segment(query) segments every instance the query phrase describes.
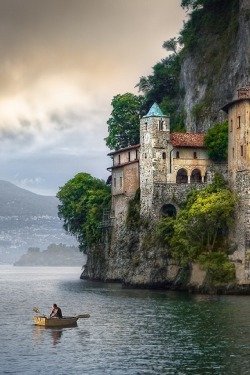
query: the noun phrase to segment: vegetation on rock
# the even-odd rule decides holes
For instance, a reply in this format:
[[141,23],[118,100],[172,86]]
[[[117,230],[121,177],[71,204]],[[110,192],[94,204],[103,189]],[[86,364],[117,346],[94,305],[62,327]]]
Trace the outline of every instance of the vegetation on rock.
[[89,246],[98,243],[100,240],[102,232],[101,224],[103,212],[103,209],[109,207],[111,199],[110,187],[106,185],[103,181],[93,177],[87,173],[80,173],[70,180],[62,187],[58,190],[57,197],[61,203],[58,207],[58,214],[59,218],[64,220],[63,226],[65,230],[75,236],[79,243],[80,250],[85,252]]
[[208,154],[211,159],[215,161],[225,161],[227,160],[228,150],[228,121],[224,121],[226,122],[216,124],[211,128],[208,131],[204,139],[205,143],[206,147],[207,145]]
[[140,214],[140,188],[138,188],[136,192],[135,197],[129,201],[128,206],[128,211],[126,223],[128,229],[134,229],[136,230],[140,228],[141,221]]
[[191,262],[199,262],[208,272],[214,284],[222,280],[225,282],[232,281],[234,273],[234,266],[229,260],[227,255],[230,250],[230,244],[228,238],[228,233],[229,229],[233,223],[233,216],[236,200],[236,196],[227,188],[225,183],[221,177],[216,176],[214,182],[203,189],[198,191],[194,190],[189,195],[186,204],[178,213],[176,218],[165,217],[158,223],[158,238],[169,247],[172,257],[179,261],[183,266]]

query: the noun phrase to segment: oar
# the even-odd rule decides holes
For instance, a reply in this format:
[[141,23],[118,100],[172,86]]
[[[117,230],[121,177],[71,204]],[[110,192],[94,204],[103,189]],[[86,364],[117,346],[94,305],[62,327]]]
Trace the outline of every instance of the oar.
[[82,318],[89,318],[90,316],[90,314],[80,314],[76,316],[77,319]]
[[46,317],[46,315],[41,313],[37,307],[33,307],[33,311],[36,313],[40,314],[44,317]]

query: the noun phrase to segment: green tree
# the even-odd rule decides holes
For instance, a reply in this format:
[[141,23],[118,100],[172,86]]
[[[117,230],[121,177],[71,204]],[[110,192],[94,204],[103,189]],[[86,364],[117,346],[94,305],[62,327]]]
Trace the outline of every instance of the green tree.
[[139,129],[140,121],[140,116],[145,100],[143,96],[137,96],[131,93],[127,93],[122,95],[116,95],[111,102],[113,109],[111,113],[111,116],[107,122],[108,126],[108,131],[109,135],[105,138],[106,144],[109,148],[117,150],[131,145],[138,144],[140,141],[140,133]]
[[158,225],[158,237],[168,248],[174,258],[184,265],[192,261],[200,263],[205,270],[209,271],[212,282],[232,281],[234,273],[234,267],[228,258],[228,254],[230,247],[228,236],[229,228],[233,225],[234,211],[237,198],[226,186],[225,182],[221,176],[216,175],[213,183],[201,190],[193,190],[189,195],[186,204],[180,210],[176,218],[163,218]]
[[216,124],[211,128],[209,130],[204,139],[206,145],[208,149],[208,154],[211,159],[215,161],[225,161],[227,160],[228,150],[228,123],[226,120],[225,122]]
[[109,207],[111,197],[110,188],[103,181],[93,177],[89,174],[85,173],[80,173],[70,180],[62,187],[58,190],[57,197],[61,203],[58,207],[58,217],[64,221],[63,226],[65,230],[75,236],[79,243],[79,247],[81,251],[86,251],[90,245],[98,243],[101,237],[101,230],[100,225],[102,218],[103,209]]
[[172,38],[168,40],[163,43],[162,47],[168,51],[173,52],[176,56],[178,53],[178,39],[176,38]]
[[200,6],[202,6],[204,4],[204,0],[182,0],[181,5],[185,10],[185,8],[188,9],[193,9],[193,10]]
[[178,107],[178,98],[180,94],[179,83],[180,67],[181,69],[179,52],[177,54],[178,42],[174,37],[168,41],[164,41],[163,47],[169,51],[171,50],[173,53],[153,66],[153,73],[146,77],[142,76],[137,85],[139,92],[141,92],[145,95],[146,105],[149,108],[155,101],[159,104],[164,114],[170,114],[171,125],[172,129],[178,128],[178,130],[183,127],[183,120],[180,113],[177,111]]

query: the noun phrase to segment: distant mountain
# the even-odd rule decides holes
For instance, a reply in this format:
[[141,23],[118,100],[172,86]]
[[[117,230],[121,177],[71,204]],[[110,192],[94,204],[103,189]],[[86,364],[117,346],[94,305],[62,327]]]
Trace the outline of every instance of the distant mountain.
[[43,249],[52,243],[57,244],[61,243],[70,246],[78,244],[75,238],[66,233],[62,227],[63,222],[58,219],[58,207],[59,201],[56,197],[39,195],[18,187],[11,183],[6,181],[0,180],[0,264],[11,263],[15,262],[23,253],[27,252],[29,247],[39,247]]
[[44,196],[33,193],[27,190],[21,188],[11,183],[6,181],[0,180],[0,216],[9,216],[32,215],[39,216],[46,215],[50,216],[57,217],[57,207],[59,202],[57,198],[52,196]]

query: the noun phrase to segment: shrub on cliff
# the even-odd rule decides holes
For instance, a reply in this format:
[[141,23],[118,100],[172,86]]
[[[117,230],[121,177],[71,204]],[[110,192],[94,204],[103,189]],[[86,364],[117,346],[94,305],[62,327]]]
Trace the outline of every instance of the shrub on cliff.
[[[228,231],[233,222],[235,204],[237,200],[236,196],[226,187],[223,179],[216,176],[214,182],[203,189],[198,191],[194,190],[188,197],[186,204],[178,213],[176,219],[170,218],[167,219],[163,218],[158,226],[158,233],[168,246],[172,256],[183,265],[193,261],[202,264],[204,269],[208,270],[213,278],[220,279],[217,274],[221,273],[221,279],[232,280],[232,270],[233,266],[229,261],[227,254],[230,248],[230,244],[228,238]],[[219,272],[218,259],[223,260],[220,271]],[[228,272],[228,278],[223,276]],[[215,254],[224,254],[217,256]]]

